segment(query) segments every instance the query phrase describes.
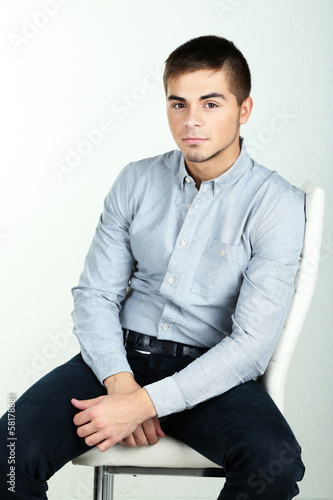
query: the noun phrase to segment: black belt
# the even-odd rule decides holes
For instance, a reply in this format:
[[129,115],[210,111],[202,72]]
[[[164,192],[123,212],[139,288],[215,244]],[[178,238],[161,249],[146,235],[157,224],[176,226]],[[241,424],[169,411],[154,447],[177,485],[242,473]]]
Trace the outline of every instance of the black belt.
[[183,344],[167,340],[163,340],[147,335],[128,330],[124,330],[124,341],[125,347],[130,349],[149,352],[159,354],[174,356],[189,356],[196,359],[209,350],[206,348],[202,348]]

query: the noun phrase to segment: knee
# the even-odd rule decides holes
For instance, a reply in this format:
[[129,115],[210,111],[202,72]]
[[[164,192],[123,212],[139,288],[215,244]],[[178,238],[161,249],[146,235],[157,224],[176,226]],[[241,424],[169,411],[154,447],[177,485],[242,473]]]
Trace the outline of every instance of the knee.
[[265,493],[266,496],[272,493],[272,498],[275,498],[276,493],[280,492],[282,496],[288,494],[293,496],[298,493],[298,488],[296,483],[302,479],[304,474],[305,468],[302,462],[301,455],[301,450],[294,436],[281,440],[277,443],[271,442],[263,442],[260,447],[256,446],[252,456],[252,464],[251,471],[248,475],[247,482],[250,489],[258,495]]

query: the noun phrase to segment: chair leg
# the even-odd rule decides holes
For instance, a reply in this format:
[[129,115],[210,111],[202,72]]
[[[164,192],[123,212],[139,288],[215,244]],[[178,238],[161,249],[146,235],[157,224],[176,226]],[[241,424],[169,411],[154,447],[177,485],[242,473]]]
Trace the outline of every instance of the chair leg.
[[95,467],[94,472],[94,500],[113,500],[113,474],[107,474],[105,466],[98,466],[100,467]]

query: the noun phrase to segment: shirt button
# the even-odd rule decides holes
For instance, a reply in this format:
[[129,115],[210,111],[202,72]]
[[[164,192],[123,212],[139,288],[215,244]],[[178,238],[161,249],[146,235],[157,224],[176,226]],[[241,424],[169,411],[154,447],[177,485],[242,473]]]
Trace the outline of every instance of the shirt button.
[[163,324],[162,328],[163,330],[167,330],[168,328],[168,324],[166,323],[164,324]]
[[227,253],[223,250],[219,250],[221,251],[219,252],[221,256],[223,256]]
[[185,245],[186,247],[186,241],[184,240],[183,239],[180,243],[180,245],[184,247]]
[[191,206],[191,203],[188,203],[187,206],[188,210]]
[[171,285],[174,281],[174,280],[171,276],[168,280],[168,281]]
[[185,177],[185,181],[186,183],[190,183],[191,181],[192,180],[188,177]]
[[219,194],[220,193],[220,189],[218,187],[216,190],[216,194]]

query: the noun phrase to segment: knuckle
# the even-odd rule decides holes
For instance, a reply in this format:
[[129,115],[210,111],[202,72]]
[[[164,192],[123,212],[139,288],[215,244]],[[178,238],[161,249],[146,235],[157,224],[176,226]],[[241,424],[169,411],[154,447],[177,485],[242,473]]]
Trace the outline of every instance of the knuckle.
[[96,430],[101,430],[105,428],[106,426],[104,419],[100,418],[97,418],[94,423],[95,424],[94,426]]
[[96,419],[98,417],[98,413],[96,409],[91,409],[91,412],[90,410],[89,415],[90,419]]

